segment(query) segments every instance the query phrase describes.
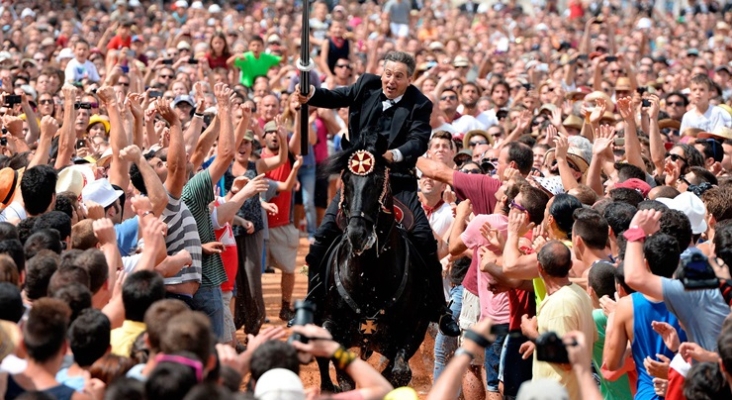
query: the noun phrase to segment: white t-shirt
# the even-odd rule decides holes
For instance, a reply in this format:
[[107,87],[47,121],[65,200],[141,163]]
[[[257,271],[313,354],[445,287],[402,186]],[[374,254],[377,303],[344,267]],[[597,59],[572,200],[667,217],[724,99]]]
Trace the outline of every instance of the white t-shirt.
[[452,134],[453,135],[457,134],[458,132],[454,127],[453,125],[447,123],[443,123],[442,125],[432,130],[431,135],[432,136],[435,132],[440,131],[446,131]]
[[27,218],[27,214],[23,206],[17,202],[13,202],[0,213],[0,222],[6,221],[9,222],[21,221]]
[[87,78],[93,81],[100,81],[100,77],[95,66],[91,61],[87,60],[82,64],[75,58],[68,61],[65,71],[65,82],[78,82],[85,78]]
[[487,128],[486,125],[477,120],[475,117],[468,115],[464,115],[452,122],[452,126],[454,127],[457,132],[465,133],[472,130],[484,130]]
[[687,128],[697,128],[707,132],[713,132],[715,129],[723,127],[732,127],[732,116],[722,108],[716,106],[710,105],[704,114],[700,114],[694,110],[685,113],[683,116],[679,133],[683,135]]
[[497,118],[495,110],[490,109],[481,113],[476,117],[477,121],[486,127],[482,129],[487,129],[493,126],[498,124],[499,122]]

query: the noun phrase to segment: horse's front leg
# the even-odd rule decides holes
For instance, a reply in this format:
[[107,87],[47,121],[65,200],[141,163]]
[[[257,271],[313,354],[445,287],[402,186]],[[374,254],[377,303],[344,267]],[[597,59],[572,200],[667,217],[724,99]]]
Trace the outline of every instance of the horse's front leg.
[[403,348],[398,350],[396,354],[387,367],[388,369],[391,365],[391,370],[386,374],[389,378],[390,383],[396,388],[406,386],[408,385],[412,378],[412,373],[407,356],[406,349]]

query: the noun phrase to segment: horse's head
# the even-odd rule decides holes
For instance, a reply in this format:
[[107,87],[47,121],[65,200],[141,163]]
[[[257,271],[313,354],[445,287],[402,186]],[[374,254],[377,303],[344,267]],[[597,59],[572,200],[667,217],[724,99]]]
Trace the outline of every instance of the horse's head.
[[[391,196],[388,168],[382,155],[386,150],[386,141],[379,135],[380,139],[375,143],[362,143],[335,156],[329,165],[331,170],[340,170],[342,183],[339,209],[347,219],[346,235],[352,251],[356,256],[373,247],[377,240],[377,224],[385,222],[389,218],[394,218],[391,214],[393,206]],[[346,142],[346,146],[351,145]]]

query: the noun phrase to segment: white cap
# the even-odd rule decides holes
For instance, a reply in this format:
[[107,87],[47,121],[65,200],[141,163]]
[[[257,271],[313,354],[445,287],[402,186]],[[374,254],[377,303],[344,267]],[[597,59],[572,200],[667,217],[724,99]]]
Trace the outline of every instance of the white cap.
[[138,0],[129,0],[129,4],[128,2],[129,7],[141,7],[141,2]]
[[637,30],[638,29],[650,29],[652,25],[652,20],[646,17],[642,17],[644,18],[639,19],[636,25]]
[[115,190],[106,178],[102,178],[87,184],[82,191],[82,199],[85,201],[92,201],[100,205],[105,208],[112,204],[123,194],[123,190]]
[[305,393],[303,385],[298,375],[289,370],[281,368],[276,368],[266,372],[257,380],[255,388],[255,397],[260,400],[305,400]]
[[176,8],[188,8],[188,3],[184,0],[179,0],[174,3],[174,4]]
[[0,51],[0,62],[7,61],[5,60],[9,60],[13,57],[12,56],[8,51]]
[[70,48],[64,48],[59,53],[57,57],[57,62],[60,62],[61,60],[68,59],[72,59],[74,58],[74,54],[72,49]]
[[30,8],[27,8],[23,9],[20,16],[21,18],[30,17],[34,18],[36,15],[36,13],[32,10]]
[[216,4],[212,4],[208,9],[208,12],[213,14],[214,13],[220,13],[222,10],[220,6]]
[[201,1],[195,1],[191,3],[191,9],[201,10],[204,9],[203,4]]
[[[706,210],[704,203],[694,193],[686,191],[672,199],[668,198],[657,198],[656,200],[668,206],[670,209],[680,211],[686,215],[690,221],[693,234],[701,234],[707,231],[707,223],[705,222]],[[679,244],[685,246],[689,244]]]

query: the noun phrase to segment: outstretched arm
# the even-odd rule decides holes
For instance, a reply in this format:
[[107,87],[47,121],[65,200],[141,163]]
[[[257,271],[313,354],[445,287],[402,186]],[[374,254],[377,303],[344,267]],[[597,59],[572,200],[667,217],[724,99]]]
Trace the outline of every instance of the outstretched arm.
[[229,167],[234,157],[235,149],[239,144],[235,144],[234,131],[232,124],[231,106],[230,99],[233,92],[228,86],[222,83],[219,83],[214,86],[214,94],[217,100],[218,108],[218,114],[220,122],[220,130],[216,156],[215,159],[208,169],[213,185],[221,178]]

